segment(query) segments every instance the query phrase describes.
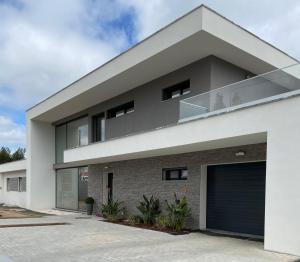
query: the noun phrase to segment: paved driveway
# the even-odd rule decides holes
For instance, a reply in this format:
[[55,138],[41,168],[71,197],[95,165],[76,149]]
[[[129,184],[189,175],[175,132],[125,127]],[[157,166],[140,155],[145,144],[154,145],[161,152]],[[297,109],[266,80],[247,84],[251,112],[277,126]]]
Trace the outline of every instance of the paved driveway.
[[210,236],[199,233],[193,233],[188,235],[176,236],[158,232],[111,224],[101,221],[95,218],[89,219],[76,219],[82,215],[67,215],[65,216],[56,216],[30,219],[0,220],[0,225],[17,223],[66,222],[71,224],[66,225],[27,227],[0,228],[0,261],[98,261],[124,261],[128,262],[135,261],[147,261],[151,262],[160,261],[176,262],[199,261],[209,262],[226,261],[278,261],[282,262],[287,261],[297,261],[296,257],[263,251],[263,247],[262,243],[223,237]]

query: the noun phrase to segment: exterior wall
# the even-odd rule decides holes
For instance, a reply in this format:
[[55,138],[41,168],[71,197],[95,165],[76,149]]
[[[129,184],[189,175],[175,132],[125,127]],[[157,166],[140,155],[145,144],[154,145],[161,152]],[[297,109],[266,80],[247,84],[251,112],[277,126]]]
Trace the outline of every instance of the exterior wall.
[[52,165],[55,163],[55,128],[49,123],[31,120],[27,118],[27,208],[35,210],[53,208],[55,207],[55,172]]
[[120,160],[125,160],[182,153],[230,146],[234,145],[251,144],[255,141],[267,141],[266,199],[265,214],[265,240],[264,245],[265,249],[274,251],[300,255],[300,237],[298,233],[300,229],[300,210],[296,207],[300,206],[300,197],[299,188],[300,182],[299,167],[300,151],[299,147],[300,135],[299,129],[300,125],[300,96],[295,96],[275,102],[259,105],[192,121],[135,135],[71,150],[65,151],[65,161],[77,161],[86,162],[90,160],[105,163]]
[[214,56],[212,56],[211,59],[211,73],[210,90],[211,90],[225,86],[233,83],[238,82],[247,78],[247,75],[254,76],[252,73],[248,72],[243,69],[236,66],[225,61]]
[[[186,195],[189,203],[192,209],[192,217],[188,222],[188,226],[196,229],[199,228],[200,202],[200,178],[202,165],[221,163],[244,162],[250,161],[265,160],[266,156],[266,144],[251,145],[213,150],[166,156],[116,162],[105,164],[89,166],[89,195],[93,197],[96,201],[96,212],[99,212],[99,208],[103,202],[103,173],[110,172],[114,173],[113,182],[113,198],[123,201],[129,213],[134,214],[138,213],[136,206],[141,199],[143,194],[149,196],[153,195],[159,197],[163,210],[165,206],[165,200],[173,201],[173,192],[179,195]],[[184,167],[185,165],[189,170],[188,180],[168,181],[162,181],[162,168]],[[240,150],[246,151],[246,155],[241,157],[236,157],[234,153]],[[110,167],[107,169],[103,168],[106,166]]]
[[26,177],[26,171],[24,170],[22,171],[17,171],[6,173],[1,173],[0,176],[0,203],[2,203],[8,205],[13,205],[21,207],[26,207],[26,192],[8,191],[7,190],[7,178],[18,177]]
[[[105,112],[110,109],[130,101],[134,100],[135,106],[135,112],[118,118],[106,119],[105,133],[106,139],[118,137],[133,133],[150,130],[156,128],[176,123],[179,118],[179,102],[181,99],[196,95],[227,84],[236,82],[244,79],[248,72],[240,68],[218,58],[213,56],[210,56],[173,72],[123,94],[85,110],[77,114],[61,120],[54,124],[59,124],[71,120],[80,116],[89,115],[89,140],[91,143],[92,131],[91,125],[92,123],[92,116]],[[165,88],[189,79],[191,92],[186,95],[165,101],[162,101],[162,90]]]

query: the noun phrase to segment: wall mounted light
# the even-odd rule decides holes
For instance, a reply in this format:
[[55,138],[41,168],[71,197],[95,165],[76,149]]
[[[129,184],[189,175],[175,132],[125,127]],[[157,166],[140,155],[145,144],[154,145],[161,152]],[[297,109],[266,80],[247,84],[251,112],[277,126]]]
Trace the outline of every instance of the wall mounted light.
[[238,157],[245,156],[246,154],[246,152],[244,151],[239,151],[235,153],[235,156]]

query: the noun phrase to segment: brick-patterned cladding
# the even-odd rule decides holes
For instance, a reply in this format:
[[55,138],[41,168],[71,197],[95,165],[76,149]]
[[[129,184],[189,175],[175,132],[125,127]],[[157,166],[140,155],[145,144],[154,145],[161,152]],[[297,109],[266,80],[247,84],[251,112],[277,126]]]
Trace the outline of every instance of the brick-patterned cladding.
[[[185,194],[188,198],[188,202],[192,210],[192,216],[186,225],[192,228],[198,228],[199,224],[200,192],[200,177],[201,165],[241,162],[264,160],[266,159],[266,144],[258,144],[235,147],[172,155],[108,163],[92,165],[89,166],[89,195],[95,199],[96,212],[98,212],[102,202],[102,175],[105,171],[114,173],[113,182],[113,198],[123,201],[129,213],[134,214],[138,213],[136,206],[143,194],[149,196],[153,195],[159,198],[163,210],[165,205],[165,200],[172,201],[174,191],[179,195]],[[188,179],[180,181],[162,181],[162,168],[182,167],[187,166],[189,172]],[[234,154],[238,151],[245,151],[246,155],[238,157]],[[104,169],[106,165],[110,169]]]

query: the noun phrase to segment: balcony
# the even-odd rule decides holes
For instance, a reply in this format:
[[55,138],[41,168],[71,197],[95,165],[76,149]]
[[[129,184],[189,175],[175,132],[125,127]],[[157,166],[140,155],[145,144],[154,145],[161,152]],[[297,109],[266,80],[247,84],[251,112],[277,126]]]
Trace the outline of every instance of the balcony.
[[228,112],[238,109],[252,106],[277,100],[286,98],[300,93],[300,64],[296,64],[285,68],[276,70],[239,82],[232,84],[201,94],[186,99],[180,100],[180,113],[179,122],[183,122],[191,120]]
[[[213,149],[266,142],[268,131],[278,124],[278,119],[273,115],[289,118],[298,118],[298,115],[290,115],[290,108],[299,106],[294,103],[283,104],[279,103],[271,104],[271,102],[295,96],[300,94],[300,63],[286,68],[277,70],[226,86],[192,97],[180,101],[180,110],[179,123],[172,124],[141,132],[134,133],[100,142],[90,144],[85,146],[64,150],[64,163],[59,168],[69,165],[81,165],[119,161],[165,155]],[[248,107],[250,111],[238,110],[236,114],[227,114],[221,118],[208,117]],[[270,103],[267,107],[255,106]],[[201,122],[191,120],[203,118]]]

